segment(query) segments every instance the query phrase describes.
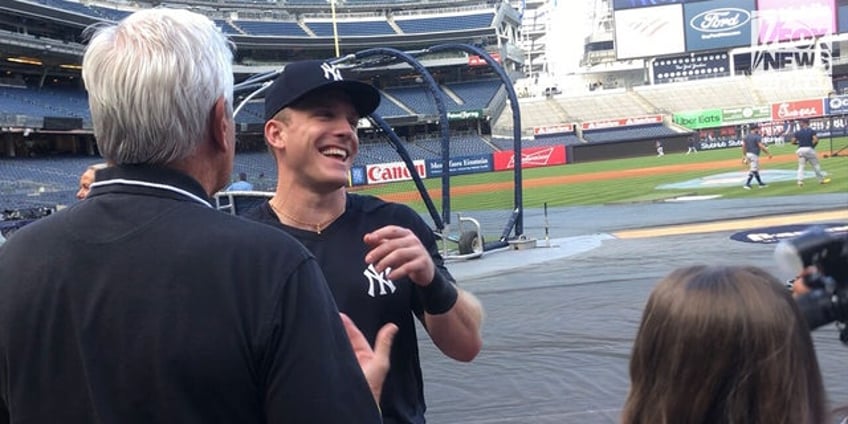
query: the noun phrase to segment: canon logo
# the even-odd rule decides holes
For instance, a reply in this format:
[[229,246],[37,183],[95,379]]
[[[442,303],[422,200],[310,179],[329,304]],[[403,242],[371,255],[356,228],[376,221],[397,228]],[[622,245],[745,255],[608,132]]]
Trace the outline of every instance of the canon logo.
[[[391,163],[377,164],[367,166],[366,170],[367,180],[369,184],[374,184],[390,182],[412,180],[412,175],[409,170],[403,162],[395,162]],[[426,178],[426,167],[423,161],[418,160],[412,161],[418,174],[421,178]]]
[[716,32],[730,31],[741,27],[748,23],[751,19],[751,15],[749,11],[737,8],[721,8],[717,9],[712,9],[701,13],[693,17],[690,21],[690,27],[698,31],[711,33]]

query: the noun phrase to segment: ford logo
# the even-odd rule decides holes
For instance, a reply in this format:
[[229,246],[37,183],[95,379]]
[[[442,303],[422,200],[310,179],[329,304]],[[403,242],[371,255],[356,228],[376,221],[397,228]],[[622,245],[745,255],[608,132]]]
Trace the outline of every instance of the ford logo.
[[733,8],[719,8],[709,10],[696,15],[690,20],[689,24],[694,30],[707,33],[730,31],[741,27],[748,23],[751,19],[751,13],[745,9]]

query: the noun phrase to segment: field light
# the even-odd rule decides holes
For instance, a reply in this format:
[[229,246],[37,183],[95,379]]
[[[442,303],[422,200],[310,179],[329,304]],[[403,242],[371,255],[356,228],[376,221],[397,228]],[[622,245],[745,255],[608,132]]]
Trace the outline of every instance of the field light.
[[23,57],[8,57],[7,61],[16,63],[33,65],[40,66],[44,64],[39,60],[33,58]]

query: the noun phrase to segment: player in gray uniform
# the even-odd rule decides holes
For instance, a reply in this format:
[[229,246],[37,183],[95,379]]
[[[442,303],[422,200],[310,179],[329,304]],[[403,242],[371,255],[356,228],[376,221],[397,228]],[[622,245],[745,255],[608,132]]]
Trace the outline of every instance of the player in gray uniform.
[[810,124],[808,119],[801,119],[800,124],[801,128],[793,134],[792,144],[798,145],[796,152],[798,159],[798,163],[797,182],[798,186],[803,186],[804,172],[807,161],[811,164],[815,172],[817,178],[820,184],[827,184],[832,180],[825,176],[821,168],[814,148],[818,143],[818,138],[815,131],[809,127]]
[[772,156],[762,141],[758,125],[751,126],[749,134],[745,136],[742,146],[743,154],[743,163],[749,164],[749,170],[746,183],[742,188],[750,190],[752,179],[756,178],[759,188],[768,187],[762,180],[759,173],[759,156],[761,151],[766,153],[771,160]]

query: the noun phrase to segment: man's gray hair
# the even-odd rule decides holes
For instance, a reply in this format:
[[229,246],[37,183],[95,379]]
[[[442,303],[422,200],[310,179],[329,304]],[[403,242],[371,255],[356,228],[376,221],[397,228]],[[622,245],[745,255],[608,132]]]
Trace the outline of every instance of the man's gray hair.
[[182,9],[155,8],[135,12],[117,24],[92,27],[87,32],[93,35],[83,58],[82,75],[88,94],[94,132],[101,155],[111,164],[165,164],[188,157],[208,134],[210,113],[216,101],[223,95],[231,115],[233,98],[232,45],[213,21],[202,15]]

